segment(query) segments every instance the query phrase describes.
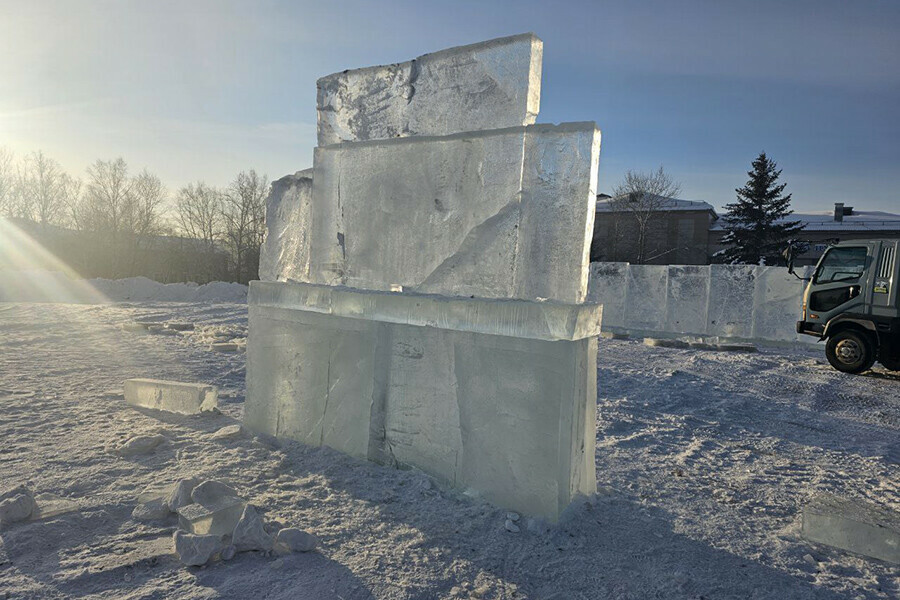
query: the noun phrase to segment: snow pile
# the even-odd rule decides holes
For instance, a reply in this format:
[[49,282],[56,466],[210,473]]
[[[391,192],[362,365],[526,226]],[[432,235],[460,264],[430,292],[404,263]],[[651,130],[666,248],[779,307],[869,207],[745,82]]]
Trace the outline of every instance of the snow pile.
[[181,283],[163,284],[144,277],[134,277],[114,280],[104,279],[76,279],[62,272],[41,270],[1,270],[0,275],[0,302],[26,302],[87,303],[156,301],[163,302],[246,303],[247,286],[238,283],[216,282],[200,285],[193,283]]

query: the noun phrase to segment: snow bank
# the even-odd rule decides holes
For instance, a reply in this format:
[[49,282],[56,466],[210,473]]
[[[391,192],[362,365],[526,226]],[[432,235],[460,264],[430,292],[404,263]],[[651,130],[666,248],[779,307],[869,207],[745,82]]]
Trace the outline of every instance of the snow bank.
[[745,340],[787,342],[813,342],[815,338],[796,334],[795,325],[798,318],[805,284],[782,267],[739,265],[686,266],[682,265],[632,265],[628,263],[592,263],[588,301],[603,303],[602,330],[610,332],[651,335],[692,335]]
[[135,277],[115,280],[103,279],[78,279],[57,271],[33,270],[0,270],[0,302],[93,303],[143,301],[174,302],[235,303],[246,303],[247,286],[238,283],[216,282],[200,285],[193,283],[181,283],[163,284],[144,277]]

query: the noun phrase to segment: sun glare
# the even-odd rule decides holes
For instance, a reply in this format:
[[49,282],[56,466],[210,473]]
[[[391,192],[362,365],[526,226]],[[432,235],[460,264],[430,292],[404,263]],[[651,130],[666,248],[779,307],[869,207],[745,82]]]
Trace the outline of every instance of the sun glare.
[[109,302],[108,298],[92,286],[73,269],[20,228],[7,219],[0,217],[0,270],[3,274],[0,286],[0,301],[11,302],[99,303]]

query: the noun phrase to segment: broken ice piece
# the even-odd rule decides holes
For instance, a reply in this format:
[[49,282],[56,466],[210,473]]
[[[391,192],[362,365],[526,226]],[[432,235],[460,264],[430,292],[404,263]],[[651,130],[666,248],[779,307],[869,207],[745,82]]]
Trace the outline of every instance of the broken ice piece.
[[514,533],[518,533],[520,530],[519,526],[515,524],[512,520],[506,519],[504,526],[507,531]]
[[4,525],[11,523],[25,520],[36,510],[36,504],[34,498],[30,493],[20,493],[0,501],[0,525]]
[[240,518],[233,531],[232,542],[238,551],[250,551],[259,550],[268,551],[272,550],[274,543],[273,538],[265,531],[262,520],[255,508],[251,505],[246,505]]
[[203,505],[213,505],[223,498],[228,497],[238,497],[236,490],[229,485],[213,480],[209,480],[201,483],[192,490],[191,495],[193,502]]
[[193,490],[199,483],[199,479],[191,477],[179,480],[175,485],[168,496],[167,501],[167,506],[171,511],[176,512],[183,507],[192,504],[193,500],[191,496]]
[[239,345],[235,343],[227,342],[215,342],[210,345],[210,349],[214,351],[223,352],[235,352],[239,350]]
[[199,535],[186,533],[182,531],[176,530],[173,535],[173,539],[175,551],[184,565],[193,566],[200,566],[205,564],[218,552],[222,549],[222,540],[216,535]]
[[242,433],[242,424],[235,424],[227,426],[221,428],[211,435],[211,439],[216,440],[232,440],[241,437]]
[[217,405],[217,388],[211,385],[138,378],[126,380],[124,384],[125,390],[125,399],[128,404],[151,409],[191,415],[214,409]]
[[293,552],[308,552],[314,550],[318,544],[318,538],[314,535],[302,530],[295,528],[286,528],[278,531],[276,538],[276,543]]
[[166,503],[161,497],[150,501],[138,504],[134,509],[132,513],[132,519],[139,521],[149,521],[160,520],[168,517],[171,513]]
[[191,504],[178,509],[179,519],[179,527],[184,530],[195,534],[220,536],[232,534],[244,510],[245,503],[242,499],[235,496],[228,496],[220,498],[216,501],[205,506],[200,504]]
[[114,451],[121,456],[131,456],[149,453],[162,443],[166,441],[165,437],[159,434],[153,435],[144,435],[132,437]]
[[193,323],[174,322],[170,322],[166,325],[168,329],[176,331],[190,331],[196,329]]

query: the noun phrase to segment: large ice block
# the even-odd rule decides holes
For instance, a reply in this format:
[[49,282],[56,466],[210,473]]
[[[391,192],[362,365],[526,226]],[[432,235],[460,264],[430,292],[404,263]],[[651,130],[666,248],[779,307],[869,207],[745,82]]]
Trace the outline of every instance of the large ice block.
[[299,182],[274,187],[267,217],[268,237],[278,241],[286,231],[292,232],[291,248],[265,247],[262,278],[338,285],[377,290],[401,289],[450,295],[527,299],[548,298],[565,302],[582,302],[586,295],[589,267],[589,234],[593,226],[600,134],[592,122],[556,126],[542,125],[436,137],[402,139],[334,145],[316,149],[311,204]]
[[625,311],[627,303],[627,280],[629,268],[629,263],[621,262],[596,262],[591,264],[590,277],[587,300],[589,302],[603,305],[603,331],[611,331],[626,328]]
[[217,388],[211,385],[138,378],[126,380],[124,384],[124,393],[126,402],[131,405],[152,409],[190,415],[212,410],[217,406]]
[[422,135],[443,135],[463,132],[533,124],[539,109],[542,54],[542,42],[533,34],[527,33],[439,51],[403,63],[344,71],[320,78],[317,82],[318,145],[322,146],[345,141],[360,141]]
[[667,266],[651,265],[632,265],[627,273],[628,300],[625,309],[625,318],[630,327],[638,331],[661,331],[665,328],[667,310],[666,306],[668,275],[668,270]]
[[309,273],[309,239],[310,231],[308,225],[311,211],[312,185],[312,168],[284,177],[272,183],[271,189],[266,208],[266,237],[260,252],[259,276],[261,280],[287,280],[295,273]]
[[752,314],[758,268],[752,265],[710,265],[710,290],[709,297],[707,334],[712,336],[747,338],[752,337]]
[[294,283],[252,282],[249,297],[250,322],[245,419],[247,428],[313,445],[325,445],[381,463],[415,465],[453,486],[478,490],[494,503],[526,513],[556,519],[575,494],[595,491],[593,443],[596,402],[596,346],[602,308],[596,305],[563,305],[558,303],[438,297],[418,294],[373,292]]
[[665,330],[675,333],[701,335],[705,334],[707,323],[707,304],[709,297],[710,270],[708,266],[681,266],[673,265],[668,267],[666,298],[665,302],[666,310]]

